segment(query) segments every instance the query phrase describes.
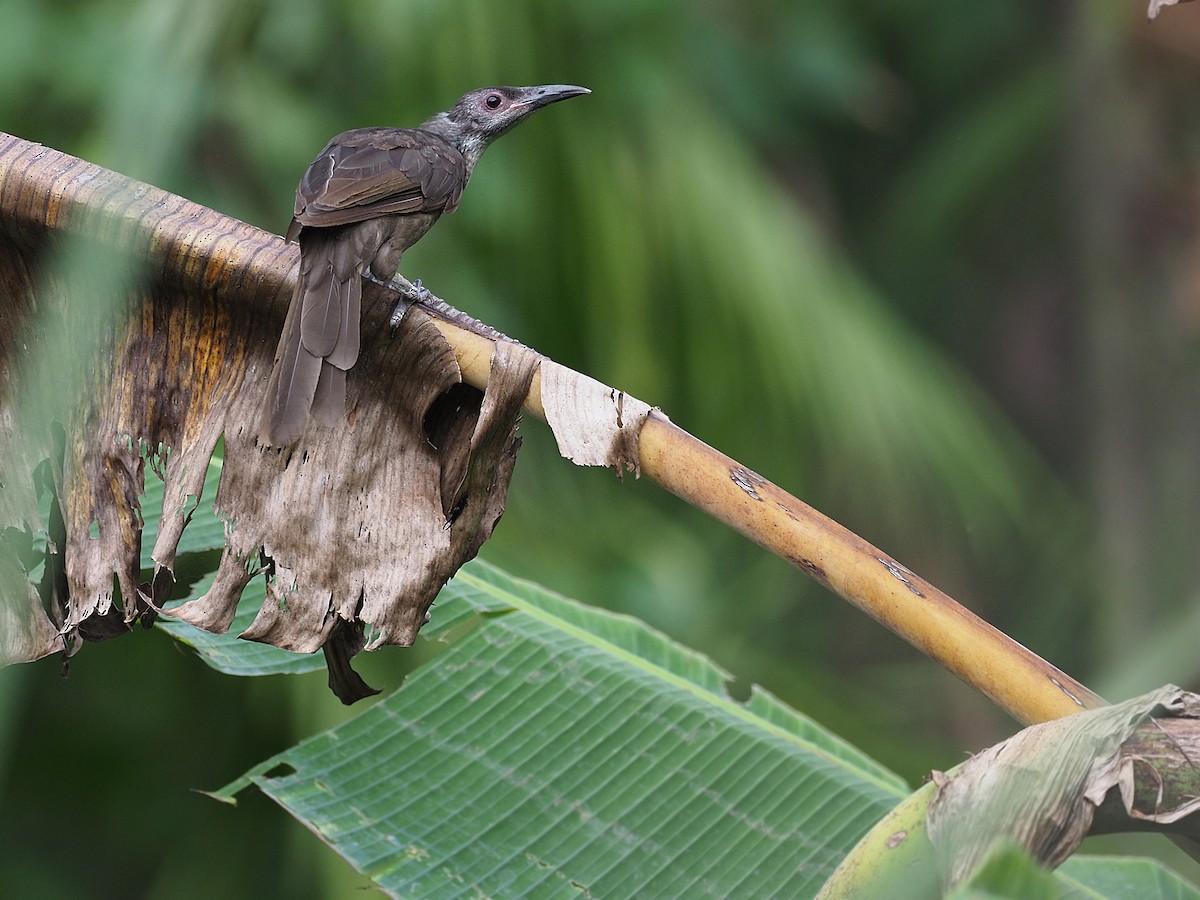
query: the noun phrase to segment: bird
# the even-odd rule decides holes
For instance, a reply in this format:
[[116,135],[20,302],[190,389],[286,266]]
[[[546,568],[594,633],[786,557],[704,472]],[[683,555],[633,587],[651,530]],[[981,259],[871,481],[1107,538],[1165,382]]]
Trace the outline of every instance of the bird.
[[422,238],[442,214],[456,210],[472,173],[486,147],[540,108],[591,91],[577,85],[490,86],[466,93],[454,105],[414,128],[372,127],[349,130],[332,138],[304,173],[297,188],[294,215],[285,239],[300,243],[300,268],[268,384],[260,431],[269,445],[283,447],[299,439],[310,415],[322,424],[334,426],[345,421],[346,374],[359,356],[362,283],[364,277],[397,289],[407,300],[419,302],[429,295],[418,280],[413,284],[397,272],[403,252]]

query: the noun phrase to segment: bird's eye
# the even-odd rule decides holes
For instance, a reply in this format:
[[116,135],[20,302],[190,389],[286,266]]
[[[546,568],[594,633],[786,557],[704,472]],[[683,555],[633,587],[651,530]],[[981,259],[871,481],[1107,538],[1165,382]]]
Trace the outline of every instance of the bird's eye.
[[496,110],[501,106],[503,98],[497,93],[492,93],[487,96],[484,101],[487,108],[491,110]]

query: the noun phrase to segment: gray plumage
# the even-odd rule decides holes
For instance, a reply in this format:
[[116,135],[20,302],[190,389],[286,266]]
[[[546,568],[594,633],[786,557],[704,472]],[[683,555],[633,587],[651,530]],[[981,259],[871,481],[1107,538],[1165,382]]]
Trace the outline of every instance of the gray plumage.
[[286,239],[299,241],[301,252],[300,272],[277,351],[261,427],[266,442],[280,447],[299,438],[310,413],[326,426],[344,421],[346,373],[358,359],[362,278],[366,274],[381,282],[390,280],[413,300],[420,292],[396,273],[404,250],[416,243],[443,214],[455,210],[475,165],[488,145],[539,108],[589,91],[569,84],[530,87],[492,87],[467,93],[449,110],[412,129],[379,127],[351,130],[334,137],[307,169],[297,189],[295,211]]

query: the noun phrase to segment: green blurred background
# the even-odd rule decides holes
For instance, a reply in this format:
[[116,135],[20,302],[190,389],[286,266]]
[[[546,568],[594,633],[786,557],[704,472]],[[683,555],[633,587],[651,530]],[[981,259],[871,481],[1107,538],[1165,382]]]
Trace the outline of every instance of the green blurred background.
[[[1022,642],[1114,700],[1170,681],[1198,687],[1200,455],[1200,218],[1200,4],[1169,10],[1151,27],[1139,2],[664,0],[250,0],[0,1],[0,128],[142,179],[273,231],[286,229],[298,176],[332,133],[369,124],[415,124],[476,85],[563,82],[589,85],[594,95],[548,110],[489,150],[459,211],[405,257],[405,271],[450,301],[558,360],[662,407],[675,421],[877,544]],[[58,660],[0,670],[0,895],[38,897],[342,897],[362,881],[280,810],[252,794],[234,811],[191,790],[217,788],[266,756],[346,716],[317,675],[246,681],[216,675],[158,631],[84,648],[64,681]],[[712,657],[736,677],[735,694],[757,681],[915,782],[1012,732],[1015,723],[898,640],[797,572],[648,483],[560,461],[544,427],[530,421],[506,516],[484,558],[581,600],[632,613]],[[421,651],[384,650],[363,661],[368,680],[392,690]]]

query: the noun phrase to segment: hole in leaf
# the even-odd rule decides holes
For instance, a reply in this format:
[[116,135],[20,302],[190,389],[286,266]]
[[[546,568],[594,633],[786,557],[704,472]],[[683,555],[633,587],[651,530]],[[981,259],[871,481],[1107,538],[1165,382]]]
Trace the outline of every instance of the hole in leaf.
[[752,683],[739,679],[734,679],[726,682],[725,686],[726,692],[731,699],[743,704],[749,701],[751,696],[753,686]]

